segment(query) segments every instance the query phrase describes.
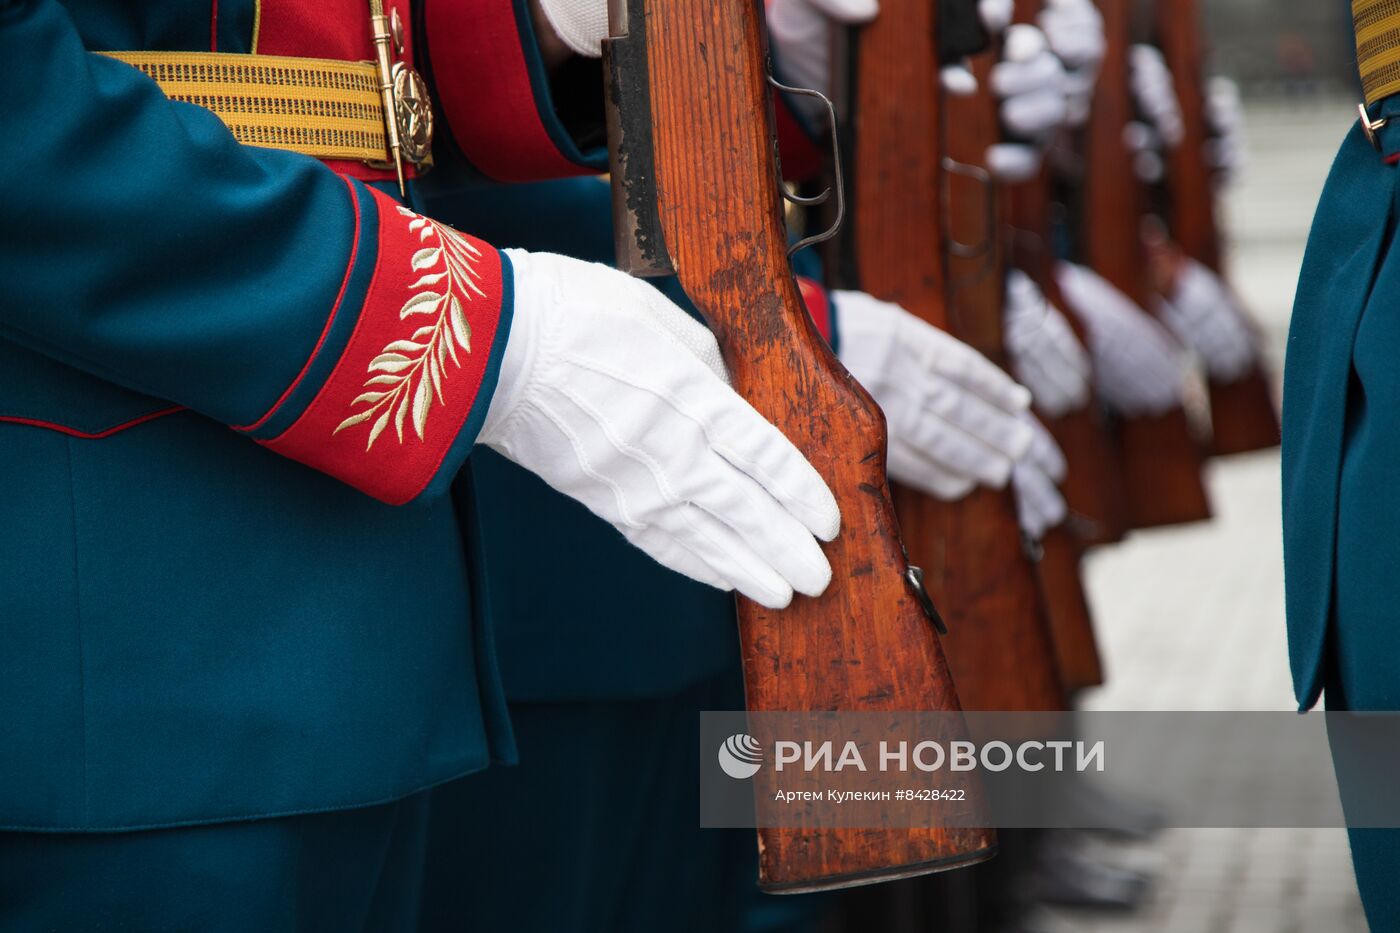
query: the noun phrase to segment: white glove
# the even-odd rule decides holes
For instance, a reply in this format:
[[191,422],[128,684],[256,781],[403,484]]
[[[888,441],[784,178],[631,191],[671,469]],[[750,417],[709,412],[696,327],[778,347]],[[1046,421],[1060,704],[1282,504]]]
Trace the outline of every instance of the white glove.
[[1002,124],[1013,137],[1027,141],[1032,145],[1021,145],[1010,143],[997,144],[987,155],[988,167],[1000,180],[1011,182],[1024,180],[1038,168],[1040,156],[1038,145],[1045,142],[1066,120],[1067,112],[1064,88],[1065,71],[1060,61],[1050,49],[1043,33],[1034,26],[1018,23],[1006,31],[1002,60],[993,67],[990,78],[991,88],[1000,100],[999,112]]
[[1184,131],[1181,109],[1176,93],[1173,77],[1160,50],[1153,45],[1137,44],[1130,49],[1130,85],[1138,107],[1167,146],[1173,148],[1180,144]]
[[1014,17],[1014,0],[978,0],[978,8],[979,18],[985,30],[994,37],[1007,29]]
[[1063,93],[1064,67],[1051,50],[1045,36],[1037,27],[1026,24],[1016,24],[1007,30],[1001,60],[991,70],[991,87],[1001,100],[1000,110],[1002,121],[1008,130],[1017,137],[1033,140],[1043,139],[1063,124],[1065,116],[1065,105]]
[[1089,118],[1095,85],[1106,48],[1106,40],[1102,16],[1092,0],[1048,0],[1038,18],[1038,23],[1046,35],[1051,48],[1064,64],[1067,72],[1064,84],[1067,109],[1067,122],[1072,126],[1082,126]]
[[[867,22],[876,16],[879,9],[878,0],[772,0],[766,7],[766,19],[784,81],[791,85],[815,90],[830,98],[832,35],[832,26]],[[817,120],[825,109],[821,102],[812,98],[793,95],[791,105],[809,119]]]
[[1057,265],[1056,278],[1066,303],[1084,322],[1089,334],[1089,348],[1094,366],[1095,384],[1102,398],[1112,409],[1125,416],[1162,414],[1179,404],[1184,373],[1180,350],[1166,330],[1145,311],[1101,277],[1083,266],[1062,262]]
[[1011,370],[1018,381],[1029,389],[1036,409],[1052,419],[1083,407],[1090,398],[1092,369],[1088,352],[1080,343],[1063,313],[1051,305],[1033,281],[1020,269],[1012,269],[1007,276],[1004,316],[1005,343]]
[[979,85],[977,79],[966,65],[961,64],[943,66],[940,70],[940,83],[942,88],[947,94],[957,97],[967,97],[977,92]]
[[1206,142],[1208,163],[1217,170],[1217,177],[1227,184],[1239,176],[1247,161],[1247,142],[1245,138],[1245,118],[1238,85],[1230,79],[1216,76],[1210,80],[1207,91],[1206,106],[1207,119],[1216,135]]
[[840,321],[840,359],[882,408],[888,421],[889,445],[888,471],[892,479],[941,499],[956,500],[979,484],[999,489],[1007,484],[1013,465],[1031,444],[1031,430],[1020,420],[1030,401],[1029,393],[972,348],[898,307],[862,292],[839,291],[832,293]]
[[1047,530],[1061,524],[1068,515],[1067,504],[1058,487],[1065,477],[1068,468],[1063,453],[1053,438],[1040,422],[1031,415],[1026,415],[1025,419],[1034,434],[1028,453],[1015,464],[1012,483],[1015,493],[1019,523],[1023,532],[1033,540],[1040,541]]
[[601,58],[601,43],[608,35],[608,7],[605,0],[538,0],[541,11],[561,41],[574,52],[585,57]]
[[1165,173],[1165,164],[1162,153],[1163,149],[1163,140],[1155,128],[1146,122],[1134,120],[1125,124],[1122,135],[1124,147],[1132,158],[1135,175],[1141,181],[1151,184],[1161,181]]
[[821,594],[832,576],[829,565],[814,537],[831,541],[841,524],[837,503],[822,479],[785,437],[728,387],[717,344],[709,332],[651,287],[611,268],[552,254],[507,250],[514,271],[515,311],[496,390],[478,439],[615,525],[627,539],[667,567],[723,590],[735,589],[767,607],[782,608],[794,593]]
[[1184,257],[1169,298],[1158,297],[1157,315],[1179,340],[1199,353],[1211,378],[1227,383],[1235,381],[1249,370],[1255,358],[1254,340],[1250,328],[1226,286],[1214,272],[1192,259]]
[[1027,181],[1034,177],[1040,169],[1043,153],[1039,147],[1022,143],[1000,142],[989,147],[986,154],[987,170],[999,181],[1012,184]]
[[1096,70],[1105,56],[1106,38],[1102,16],[1093,0],[1047,0],[1037,19],[1052,49],[1068,68],[1075,69],[1091,64]]

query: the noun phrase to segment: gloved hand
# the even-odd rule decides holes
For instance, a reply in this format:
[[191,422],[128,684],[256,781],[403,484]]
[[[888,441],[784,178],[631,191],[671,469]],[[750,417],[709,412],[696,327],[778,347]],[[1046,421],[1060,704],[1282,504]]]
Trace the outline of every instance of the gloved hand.
[[1038,168],[1041,155],[1039,147],[1066,121],[1067,113],[1064,85],[1065,73],[1063,65],[1051,50],[1043,33],[1036,26],[1017,24],[1007,28],[1001,60],[991,69],[991,88],[1000,100],[999,112],[1003,126],[1017,142],[1000,143],[992,147],[987,154],[988,169],[1000,180],[1014,182],[1028,179]]
[[1239,176],[1247,163],[1247,142],[1245,138],[1244,112],[1237,83],[1228,78],[1215,76],[1208,84],[1206,103],[1207,120],[1215,134],[1206,144],[1207,161],[1217,171],[1217,179],[1228,184]]
[[1103,19],[1093,0],[1048,0],[1038,18],[1038,23],[1045,34],[1052,50],[1066,66],[1065,91],[1068,123],[1072,126],[1081,126],[1088,121],[1096,81],[1106,48],[1106,40]]
[[897,306],[856,291],[835,291],[832,296],[840,318],[840,359],[882,408],[888,421],[889,441],[888,471],[892,479],[946,501],[960,498],[979,484],[999,489],[1007,483],[1013,466],[1031,443],[1031,429],[1020,419],[1029,404],[1029,393],[970,347]]
[[1090,400],[1092,369],[1087,350],[1082,346],[1062,312],[1051,305],[1033,281],[1020,269],[1013,269],[1008,273],[1004,306],[1004,336],[1011,370],[1018,381],[1030,390],[1035,408],[1053,419],[1082,407]]
[[650,286],[610,268],[553,254],[507,250],[514,272],[515,310],[495,392],[478,439],[614,525],[627,539],[667,567],[723,590],[734,589],[768,607],[781,608],[798,592],[819,595],[829,583],[832,570],[815,539],[833,540],[841,523],[837,503],[823,480],[784,436],[728,387],[717,345],[710,333]]
[[1124,148],[1132,159],[1134,173],[1139,180],[1148,184],[1155,184],[1161,181],[1165,174],[1165,161],[1163,155],[1163,140],[1154,127],[1140,120],[1134,120],[1125,124],[1122,137]]
[[541,12],[558,37],[570,50],[582,56],[594,58],[601,57],[601,42],[608,34],[608,9],[606,0],[535,0]]
[[1089,334],[1089,348],[1094,367],[1095,385],[1104,401],[1119,414],[1129,416],[1162,414],[1180,403],[1183,371],[1180,349],[1161,325],[1129,298],[1091,270],[1063,261],[1056,267],[1056,278],[1066,303],[1084,322]]
[[1130,49],[1130,84],[1137,107],[1146,119],[1146,124],[1131,124],[1125,136],[1125,143],[1134,154],[1135,169],[1140,179],[1150,183],[1160,180],[1163,173],[1162,146],[1174,148],[1180,144],[1184,133],[1184,125],[1173,79],[1161,51],[1154,46],[1139,43]]
[[998,35],[1008,28],[1014,16],[1014,0],[978,0],[978,14],[982,24],[987,33],[994,36]]
[[1212,378],[1229,383],[1245,375],[1255,359],[1255,346],[1252,332],[1228,289],[1214,272],[1189,257],[1183,257],[1177,270],[1174,285],[1166,297],[1158,296],[1157,315],[1181,342],[1198,353]]
[[[766,7],[766,19],[783,80],[790,85],[813,89],[829,97],[831,86],[832,27],[867,22],[876,16],[879,9],[878,0],[772,0]],[[819,101],[794,95],[790,103],[810,119],[817,119],[823,107]]]
[[1130,84],[1136,104],[1168,147],[1174,147],[1180,144],[1184,131],[1180,103],[1177,97],[1173,77],[1159,48],[1147,44],[1135,44],[1130,51]]
[[1032,430],[1032,442],[1027,454],[1015,464],[1012,483],[1015,493],[1019,523],[1023,532],[1033,540],[1040,541],[1047,530],[1061,524],[1068,516],[1068,507],[1058,487],[1065,477],[1068,468],[1063,453],[1053,438],[1040,422],[1030,414],[1024,418]]

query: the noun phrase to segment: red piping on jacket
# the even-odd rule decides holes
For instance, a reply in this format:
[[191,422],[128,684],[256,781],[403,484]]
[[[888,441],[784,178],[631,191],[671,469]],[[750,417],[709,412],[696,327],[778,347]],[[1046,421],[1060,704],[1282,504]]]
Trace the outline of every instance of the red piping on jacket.
[[98,432],[87,432],[62,424],[36,419],[0,415],[0,423],[9,423],[51,430],[70,436],[82,439],[103,439],[125,430],[170,414],[187,410],[184,406],[178,405],[152,412]]
[[348,189],[354,221],[352,247],[339,290],[316,343],[301,369],[281,395],[259,419],[248,425],[232,426],[235,431],[248,432],[256,430],[268,421],[302,382],[325,342],[344,298],[358,254],[361,235],[360,206],[354,186],[349,179],[341,176]]

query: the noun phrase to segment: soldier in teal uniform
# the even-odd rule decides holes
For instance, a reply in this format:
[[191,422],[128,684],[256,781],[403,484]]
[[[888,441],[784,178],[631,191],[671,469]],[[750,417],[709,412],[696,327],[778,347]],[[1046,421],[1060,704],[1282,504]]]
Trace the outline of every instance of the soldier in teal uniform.
[[[815,539],[834,536],[840,520],[826,486],[782,436],[727,388],[712,338],[657,292],[611,270],[548,254],[505,251],[418,214],[399,203],[394,158],[404,155],[410,192],[425,142],[425,113],[400,123],[400,152],[385,144],[375,48],[369,3],[242,0],[194,7],[165,0],[0,0],[0,109],[12,156],[0,198],[0,471],[7,483],[0,554],[0,927],[9,930],[386,930],[415,928],[431,787],[514,756],[482,600],[482,552],[465,463],[474,444],[488,444],[620,529],[636,547],[679,572],[775,605],[823,589],[829,571]],[[426,71],[448,145],[433,147],[442,171],[521,179],[577,172],[543,118],[555,105],[530,63],[539,59],[529,6],[491,0],[387,2],[379,50],[399,63],[400,100],[423,99],[405,67]],[[716,456],[695,420],[656,400],[666,398],[738,426],[728,441],[776,477],[761,484]],[[673,483],[704,504],[714,494],[748,501],[745,511],[712,506],[702,522],[688,501],[661,494]],[[636,470],[625,448],[643,449],[657,473]],[[716,535],[751,556],[743,565],[712,543]],[[534,563],[533,586],[552,586],[550,569]]]
[[[1285,570],[1290,657],[1299,709],[1311,709],[1325,689],[1328,710],[1400,710],[1400,629],[1395,624],[1394,570],[1400,511],[1395,472],[1400,456],[1400,424],[1395,417],[1400,391],[1400,316],[1395,313],[1400,290],[1400,252],[1394,243],[1400,193],[1400,83],[1393,80],[1393,51],[1400,46],[1400,8],[1377,0],[1357,0],[1353,6],[1365,103],[1362,118],[1343,141],[1317,210],[1300,278],[1288,341],[1283,412],[1283,487]],[[1360,829],[1350,832],[1357,880],[1372,930],[1400,930],[1400,830]],[[1347,769],[1339,758],[1338,774],[1346,797]]]

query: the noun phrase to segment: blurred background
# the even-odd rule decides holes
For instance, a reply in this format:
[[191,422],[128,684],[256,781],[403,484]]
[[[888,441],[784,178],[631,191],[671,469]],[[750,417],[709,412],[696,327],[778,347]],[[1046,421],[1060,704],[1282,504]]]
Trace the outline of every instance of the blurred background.
[[[1284,631],[1279,462],[1276,451],[1212,461],[1208,478],[1216,519],[1208,525],[1134,534],[1126,544],[1095,552],[1087,562],[1088,583],[1107,665],[1108,684],[1087,696],[1087,708],[1133,710],[1293,710]],[[1228,275],[1267,336],[1274,374],[1281,373],[1289,314],[1311,216],[1336,149],[1356,116],[1357,88],[1349,5],[1335,0],[1213,0],[1205,6],[1213,72],[1234,78],[1243,91],[1248,113],[1249,165],[1225,195],[1223,222],[1228,238]],[[1104,845],[1111,860],[1153,872],[1157,880],[1145,908],[1126,916],[1059,910],[1064,928],[1096,932],[1179,931],[1186,933],[1287,933],[1291,931],[1364,931],[1366,927],[1352,877],[1345,834],[1342,830],[1169,830],[1147,843]]]

